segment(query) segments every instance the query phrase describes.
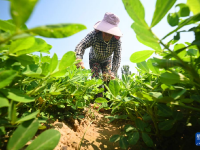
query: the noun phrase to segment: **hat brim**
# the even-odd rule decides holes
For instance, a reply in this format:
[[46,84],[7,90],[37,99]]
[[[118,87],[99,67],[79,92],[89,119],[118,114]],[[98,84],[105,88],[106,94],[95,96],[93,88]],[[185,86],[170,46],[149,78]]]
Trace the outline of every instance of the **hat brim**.
[[97,30],[107,33],[117,36],[121,37],[122,35],[122,33],[118,27],[119,26],[113,25],[104,21],[100,21],[94,25],[94,28]]

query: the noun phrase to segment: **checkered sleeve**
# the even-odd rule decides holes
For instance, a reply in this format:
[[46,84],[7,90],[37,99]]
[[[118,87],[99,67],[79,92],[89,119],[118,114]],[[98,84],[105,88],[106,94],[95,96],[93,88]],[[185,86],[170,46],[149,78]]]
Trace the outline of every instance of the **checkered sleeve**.
[[121,41],[120,39],[117,43],[117,47],[114,51],[112,62],[112,72],[115,74],[117,74],[117,72],[121,62],[121,52],[122,50],[121,45]]
[[81,42],[76,46],[75,50],[76,54],[76,58],[84,59],[83,58],[83,56],[85,52],[85,49],[91,46],[93,41],[94,41],[94,37],[96,33],[94,32],[96,31],[92,31],[88,34],[87,34],[85,38],[81,40]]

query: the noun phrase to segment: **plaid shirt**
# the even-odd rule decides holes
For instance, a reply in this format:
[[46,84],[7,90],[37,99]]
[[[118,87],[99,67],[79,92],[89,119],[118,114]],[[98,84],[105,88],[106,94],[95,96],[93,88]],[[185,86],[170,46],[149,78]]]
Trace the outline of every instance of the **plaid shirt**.
[[[112,59],[112,72],[117,73],[117,71],[120,65],[121,59],[121,51],[122,51],[121,47],[121,43],[120,39],[118,40],[113,36],[111,40],[108,43],[104,42],[103,38],[102,37],[102,32],[98,32],[94,30],[93,30],[77,45],[75,50],[77,59],[78,58],[83,59],[83,56],[86,48],[91,47],[89,55],[89,59],[101,63],[108,61],[110,59]],[[113,60],[112,57],[112,53],[113,55]]]

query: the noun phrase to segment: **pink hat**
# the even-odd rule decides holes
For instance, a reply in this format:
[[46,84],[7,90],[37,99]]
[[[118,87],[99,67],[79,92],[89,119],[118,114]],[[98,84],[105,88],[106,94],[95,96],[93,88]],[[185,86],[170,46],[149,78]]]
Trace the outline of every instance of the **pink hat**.
[[105,13],[103,20],[98,22],[94,25],[94,28],[97,30],[111,34],[117,36],[121,37],[122,35],[122,34],[119,28],[118,29],[118,25],[120,21],[119,19],[115,14],[107,12],[108,13]]

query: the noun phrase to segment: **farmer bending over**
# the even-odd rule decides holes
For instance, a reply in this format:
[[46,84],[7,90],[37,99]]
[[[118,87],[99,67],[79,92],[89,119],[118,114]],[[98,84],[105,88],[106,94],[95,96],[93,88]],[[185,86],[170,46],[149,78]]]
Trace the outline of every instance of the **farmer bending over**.
[[[121,42],[120,37],[123,35],[118,27],[119,22],[121,21],[119,19],[115,14],[111,13],[105,13],[103,20],[98,22],[94,25],[94,30],[92,31],[77,45],[75,50],[76,54],[76,59],[83,59],[83,56],[86,48],[91,47],[89,54],[89,62],[90,68],[92,72],[92,78],[99,78],[101,71],[103,75],[107,74],[108,75],[113,79],[114,79],[121,62]],[[81,62],[77,64],[77,67],[84,67],[84,64],[81,60]],[[112,69],[111,66],[111,59],[112,61]],[[112,56],[113,53],[113,58]]]

